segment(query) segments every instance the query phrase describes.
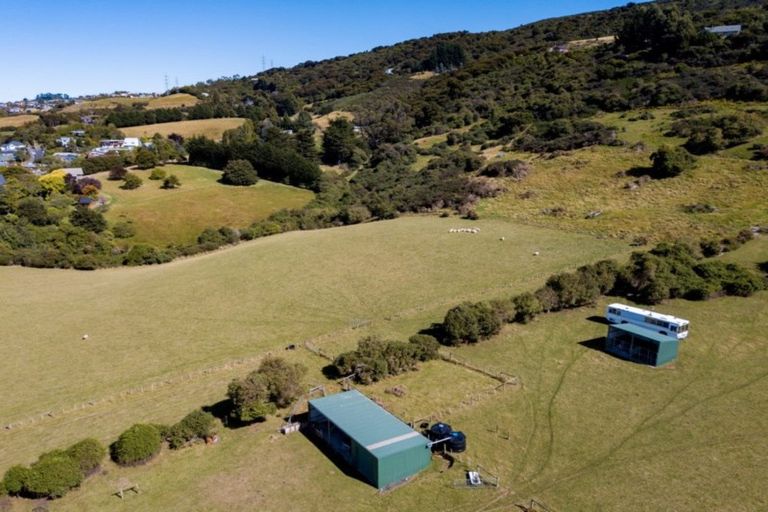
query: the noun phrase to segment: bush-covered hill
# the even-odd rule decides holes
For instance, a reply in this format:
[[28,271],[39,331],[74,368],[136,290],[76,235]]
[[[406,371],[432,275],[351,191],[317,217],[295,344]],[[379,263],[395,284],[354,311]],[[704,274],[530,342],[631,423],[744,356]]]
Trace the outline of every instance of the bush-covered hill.
[[[478,34],[463,32],[433,36],[321,62],[307,62],[289,69],[274,69],[249,77],[232,77],[181,88],[173,93],[194,95],[201,102],[182,108],[149,109],[141,105],[124,105],[102,113],[100,124],[88,128],[90,137],[117,136],[119,127],[179,119],[202,119],[236,116],[245,119],[243,126],[224,133],[220,143],[197,136],[183,141],[191,164],[223,170],[231,160],[247,160],[261,177],[317,191],[317,198],[301,210],[279,212],[239,232],[246,239],[297,229],[313,229],[394,217],[401,213],[454,210],[473,219],[483,199],[498,197],[510,184],[524,181],[537,154],[552,156],[591,146],[629,146],[617,115],[670,106],[683,113],[658,137],[671,147],[656,153],[656,144],[637,149],[642,158],[624,158],[637,168],[604,169],[605,173],[639,173],[668,180],[665,190],[677,190],[683,176],[696,166],[696,158],[722,151],[730,160],[723,168],[727,174],[746,165],[743,160],[767,158],[766,113],[755,105],[768,99],[768,5],[752,0],[700,0],[641,4],[538,22],[511,30]],[[9,214],[0,230],[0,261],[59,265],[61,249],[58,225],[41,219],[64,218],[73,198],[52,200],[51,190],[30,188],[6,201]],[[13,136],[28,141],[53,139],[76,125],[68,112],[47,113],[37,124],[17,129]],[[723,235],[748,227],[749,210],[728,220],[698,233]],[[30,227],[27,212],[17,211],[22,197],[31,196],[44,228]],[[721,24],[740,24],[741,32],[727,36],[714,35],[704,28]],[[487,162],[503,153],[520,156],[518,163]],[[732,112],[712,110],[712,100],[728,100]],[[573,210],[573,204],[554,204],[552,213]],[[46,231],[44,239],[27,240],[31,231]],[[320,125],[317,119],[335,111],[334,121]],[[763,173],[748,181],[761,187]],[[93,253],[112,254],[109,244]],[[238,240],[227,226],[227,241]],[[184,138],[170,134],[177,147]]]

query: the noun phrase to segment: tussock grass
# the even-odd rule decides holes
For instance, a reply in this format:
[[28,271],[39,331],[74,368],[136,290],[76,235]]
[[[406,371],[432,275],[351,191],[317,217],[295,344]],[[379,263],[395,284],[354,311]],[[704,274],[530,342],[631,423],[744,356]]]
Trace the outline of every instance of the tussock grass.
[[[507,181],[508,192],[502,196],[482,202],[478,212],[483,215],[592,234],[627,239],[645,237],[652,241],[673,238],[698,239],[702,237],[728,235],[750,226],[768,223],[768,211],[764,206],[765,191],[768,187],[768,172],[748,170],[751,153],[747,148],[756,142],[765,141],[765,134],[745,144],[710,155],[697,157],[698,167],[675,178],[650,181],[633,190],[625,188],[650,168],[650,155],[661,145],[680,145],[685,139],[664,136],[674,119],[670,115],[678,108],[659,108],[646,110],[652,114],[652,119],[639,119],[643,111],[597,115],[596,120],[617,128],[617,137],[626,144],[621,147],[596,146],[547,157],[529,154],[507,153],[503,159],[522,158],[534,164],[532,173],[520,183]],[[715,107],[718,113],[725,114],[755,107],[724,102],[713,102],[705,104]],[[683,211],[682,206],[697,203],[711,204],[717,208],[716,213],[690,214]],[[543,213],[561,206],[565,211],[555,216]],[[602,210],[600,217],[587,219],[587,213]]]

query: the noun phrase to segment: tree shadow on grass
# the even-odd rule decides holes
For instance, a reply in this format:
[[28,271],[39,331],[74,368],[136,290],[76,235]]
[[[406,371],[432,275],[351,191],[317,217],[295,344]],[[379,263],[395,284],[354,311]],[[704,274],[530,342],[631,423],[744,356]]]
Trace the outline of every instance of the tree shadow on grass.
[[625,171],[626,176],[632,177],[639,178],[643,176],[652,176],[653,170],[651,167],[645,166],[635,166]]
[[211,414],[220,420],[224,426],[228,429],[234,430],[250,426],[251,425],[265,421],[265,419],[261,419],[248,422],[244,422],[230,415],[233,409],[233,404],[229,399],[225,399],[210,405],[203,406],[202,410]]

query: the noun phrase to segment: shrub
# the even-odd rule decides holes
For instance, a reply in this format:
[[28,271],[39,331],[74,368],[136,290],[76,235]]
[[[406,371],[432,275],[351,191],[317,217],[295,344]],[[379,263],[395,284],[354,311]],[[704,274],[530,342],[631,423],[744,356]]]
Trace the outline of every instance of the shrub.
[[179,179],[175,174],[171,174],[163,180],[162,189],[174,189],[180,187],[181,183]]
[[258,180],[258,175],[250,161],[241,159],[239,160],[231,160],[224,169],[222,180],[225,183],[238,186],[249,186],[255,184]]
[[9,468],[4,475],[2,482],[2,486],[9,495],[22,495],[26,487],[31,475],[31,469],[20,465],[16,465]]
[[88,438],[73,445],[66,450],[67,456],[77,463],[83,475],[86,476],[90,474],[98,468],[106,455],[106,449],[96,440],[92,438]]
[[43,456],[32,466],[24,487],[24,494],[34,497],[58,498],[63,496],[71,489],[79,486],[83,479],[83,475],[77,462],[60,452],[54,452]]
[[515,313],[514,320],[521,323],[528,323],[537,315],[542,312],[542,305],[539,300],[534,294],[526,292],[517,296],[512,299],[515,309]]
[[248,422],[260,419],[276,411],[275,405],[269,401],[269,392],[267,379],[261,374],[256,371],[249,374],[245,379],[235,379],[229,384],[227,394],[233,405],[231,416],[242,422]]
[[124,179],[126,174],[127,174],[127,170],[121,165],[116,166],[111,168],[108,175],[108,180],[115,181],[119,181]]
[[269,394],[269,400],[279,407],[285,407],[300,397],[303,391],[303,378],[307,371],[306,367],[298,363],[290,364],[285,359],[278,357],[267,356],[262,361],[257,372],[265,377]]
[[123,181],[124,181],[120,188],[127,190],[133,190],[138,188],[142,185],[143,181],[139,176],[131,172],[127,172],[124,177]]
[[721,253],[722,248],[719,240],[715,239],[708,239],[700,241],[699,245],[702,254],[706,257],[712,257],[717,255]]
[[438,358],[440,345],[437,339],[433,336],[422,334],[418,334],[410,337],[408,342],[416,346],[416,355],[420,361],[426,361]]
[[134,225],[130,222],[118,222],[113,226],[112,231],[113,235],[117,238],[122,239],[133,237],[136,233],[136,229]]
[[480,171],[481,174],[490,177],[509,177],[516,181],[520,181],[527,177],[531,170],[531,165],[527,162],[519,160],[509,160],[511,161],[494,162],[489,164]]
[[106,229],[107,223],[103,215],[99,212],[86,207],[77,207],[70,215],[69,219],[72,225],[76,226],[95,233],[100,233]]
[[514,321],[516,313],[514,304],[512,299],[494,299],[489,301],[489,305],[500,322],[505,323],[510,323]]
[[695,160],[693,156],[683,148],[673,148],[663,145],[660,149],[651,155],[652,167],[652,177],[658,179],[669,178],[677,176],[686,171],[692,169],[695,165]]
[[117,441],[111,447],[111,457],[118,465],[134,465],[146,462],[156,455],[160,451],[162,439],[158,430],[154,425],[140,424],[136,424],[121,434]]
[[136,164],[139,169],[149,169],[154,167],[158,165],[159,160],[156,154],[152,151],[146,148],[139,148],[137,151],[135,160]]
[[172,259],[167,253],[153,246],[145,244],[134,244],[125,256],[122,264],[132,266],[166,263]]
[[447,313],[443,323],[444,331],[446,336],[445,342],[450,345],[455,345],[461,343],[474,343],[498,333],[502,324],[487,303],[479,303],[464,303],[451,309]]
[[177,449],[188,443],[197,439],[203,439],[215,435],[216,418],[211,414],[198,409],[185,416],[179,423],[167,429],[166,435],[170,448]]
[[151,172],[149,178],[151,180],[160,180],[165,179],[167,174],[165,170],[160,168],[154,168]]

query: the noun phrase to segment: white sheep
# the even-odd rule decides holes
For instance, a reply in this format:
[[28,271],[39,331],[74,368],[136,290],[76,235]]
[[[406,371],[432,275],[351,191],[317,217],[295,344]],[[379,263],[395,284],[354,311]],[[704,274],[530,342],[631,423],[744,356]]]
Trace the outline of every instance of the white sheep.
[[84,334],[83,336],[82,334],[82,340],[87,340],[89,339],[89,335],[88,334]]
[[536,251],[532,254],[535,256],[539,256],[540,252],[538,251]]

